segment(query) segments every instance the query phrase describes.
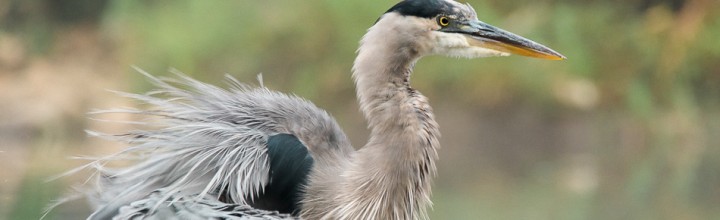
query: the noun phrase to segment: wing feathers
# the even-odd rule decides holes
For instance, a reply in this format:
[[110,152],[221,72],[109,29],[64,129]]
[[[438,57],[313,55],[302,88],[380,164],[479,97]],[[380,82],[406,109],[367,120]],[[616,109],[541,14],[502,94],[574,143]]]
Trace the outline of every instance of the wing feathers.
[[[272,91],[264,87],[255,88],[241,83],[228,75],[229,89],[224,89],[197,81],[175,70],[170,70],[177,76],[173,78],[155,77],[138,68],[134,68],[146,77],[158,88],[145,94],[117,93],[145,104],[145,109],[124,108],[93,111],[93,115],[113,113],[134,114],[142,117],[136,121],[123,121],[119,122],[139,125],[141,129],[122,134],[112,135],[89,131],[91,135],[128,143],[129,147],[113,155],[97,158],[85,158],[95,160],[88,167],[96,172],[94,186],[85,192],[98,208],[90,218],[107,219],[121,212],[120,207],[129,207],[139,201],[155,202],[147,212],[151,213],[161,207],[182,201],[208,202],[208,198],[212,198],[213,202],[246,205],[261,197],[264,190],[278,190],[297,197],[313,162],[311,154],[334,150],[349,152],[352,148],[336,123],[327,113],[301,98]],[[111,161],[129,161],[128,165],[117,167],[105,166]],[[295,210],[297,206],[295,201],[289,210]],[[293,190],[288,193],[284,191],[286,187]],[[275,188],[265,188],[269,184]],[[152,194],[154,199],[148,200]]]

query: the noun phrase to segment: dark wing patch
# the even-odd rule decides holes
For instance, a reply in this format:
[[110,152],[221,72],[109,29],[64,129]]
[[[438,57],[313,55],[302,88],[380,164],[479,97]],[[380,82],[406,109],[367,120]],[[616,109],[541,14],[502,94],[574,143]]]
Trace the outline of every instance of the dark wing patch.
[[308,176],[313,164],[313,159],[304,145],[294,135],[286,134],[278,134],[269,137],[267,144],[267,151],[270,164],[270,179],[269,183],[261,194],[252,201],[252,206],[260,209],[271,210],[275,210],[281,213],[287,213],[298,214],[300,210],[299,204],[302,199],[303,188],[306,185]]

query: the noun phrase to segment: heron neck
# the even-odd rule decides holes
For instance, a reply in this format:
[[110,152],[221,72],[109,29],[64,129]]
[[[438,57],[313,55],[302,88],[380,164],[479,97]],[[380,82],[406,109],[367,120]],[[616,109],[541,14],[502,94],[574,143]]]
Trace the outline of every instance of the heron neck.
[[382,19],[366,33],[362,39],[358,54],[353,66],[353,77],[355,81],[358,100],[362,111],[368,122],[368,126],[374,131],[386,124],[393,118],[387,118],[396,116],[401,112],[388,110],[398,110],[400,102],[407,100],[407,95],[412,89],[409,84],[413,66],[420,57],[417,51],[413,50],[413,47],[402,41],[394,29],[383,23],[392,23]]
[[[357,95],[361,110],[368,122],[368,126],[371,130],[371,139],[366,146],[370,146],[379,139],[387,139],[396,140],[400,137],[405,137],[401,141],[404,147],[417,148],[437,148],[436,140],[439,135],[432,111],[425,96],[410,86],[410,78],[415,63],[419,58],[417,51],[393,45],[408,45],[403,43],[397,43],[384,35],[376,36],[372,28],[362,41],[353,68],[353,77],[355,81]],[[384,142],[377,145],[385,145],[389,142]],[[404,146],[410,144],[419,146]]]
[[[353,67],[353,76],[355,80],[359,104],[371,130],[371,136],[368,142],[354,157],[349,172],[355,174],[349,180],[351,185],[358,184],[350,194],[361,193],[356,197],[350,196],[350,198],[364,198],[351,204],[369,203],[357,207],[374,207],[381,210],[367,210],[357,212],[384,213],[388,216],[406,216],[401,219],[421,219],[425,217],[425,209],[429,204],[431,179],[435,172],[436,150],[439,146],[438,140],[439,134],[434,117],[425,97],[410,87],[410,77],[414,64],[419,57],[416,51],[393,46],[398,44],[381,36],[375,37],[371,29],[363,40]],[[372,203],[385,205],[377,206]],[[378,214],[377,218],[384,218]]]
[[[400,104],[408,99],[408,95],[413,91],[409,84],[410,77],[412,70],[413,62],[408,60],[401,60],[393,61],[393,57],[387,57],[367,55],[361,51],[356,61],[353,74],[356,84],[356,91],[361,110],[368,122],[368,126],[375,131],[392,120],[394,116],[399,116]],[[365,58],[362,56],[370,56]],[[367,54],[372,54],[368,51]]]
[[[390,13],[386,15],[363,36],[356,60],[353,66],[353,77],[355,81],[357,95],[361,110],[368,122],[368,126],[371,130],[371,138],[365,147],[374,147],[373,143],[386,146],[388,142],[380,143],[376,140],[383,139],[397,140],[400,136],[407,139],[399,139],[403,146],[418,150],[424,148],[436,148],[440,145],[436,143],[439,132],[430,107],[426,98],[417,91],[410,87],[410,78],[415,63],[422,55],[423,46],[419,45],[416,40],[403,33],[412,33],[417,31],[405,30],[408,17]],[[414,36],[423,34],[419,32]]]

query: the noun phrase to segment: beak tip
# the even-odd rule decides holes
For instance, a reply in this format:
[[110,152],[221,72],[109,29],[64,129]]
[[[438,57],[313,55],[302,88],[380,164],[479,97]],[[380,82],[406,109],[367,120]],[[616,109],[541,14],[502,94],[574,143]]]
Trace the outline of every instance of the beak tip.
[[567,58],[567,57],[557,52],[553,51],[551,52],[554,52],[550,55],[555,59],[552,60],[566,60]]
[[552,60],[559,61],[566,60],[567,58],[567,57],[563,55],[558,53],[553,53],[555,54],[544,54],[536,56],[532,56],[531,54],[531,57],[535,57],[548,60]]

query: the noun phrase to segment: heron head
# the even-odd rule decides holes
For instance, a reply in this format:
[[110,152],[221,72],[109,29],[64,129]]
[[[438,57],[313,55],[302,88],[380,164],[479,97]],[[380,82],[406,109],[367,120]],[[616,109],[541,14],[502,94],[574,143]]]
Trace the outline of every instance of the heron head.
[[376,26],[386,26],[397,34],[404,35],[399,38],[406,40],[400,44],[410,45],[421,55],[428,55],[435,54],[456,57],[474,58],[496,56],[505,56],[513,54],[552,60],[561,60],[567,57],[545,46],[515,34],[490,25],[478,20],[475,10],[468,4],[461,4],[452,0],[404,0],[391,8],[378,20]]

